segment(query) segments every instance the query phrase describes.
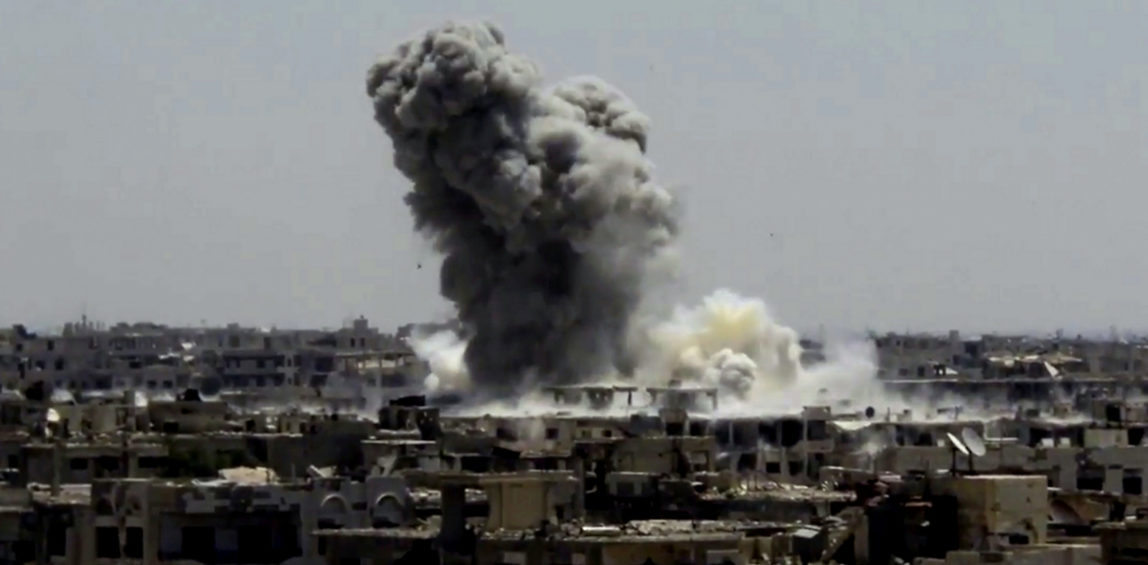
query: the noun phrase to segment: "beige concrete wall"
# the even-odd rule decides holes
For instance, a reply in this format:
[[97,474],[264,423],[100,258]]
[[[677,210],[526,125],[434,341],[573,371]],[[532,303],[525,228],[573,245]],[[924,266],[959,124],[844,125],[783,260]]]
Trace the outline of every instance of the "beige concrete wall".
[[1041,476],[972,476],[938,482],[938,491],[956,497],[959,505],[958,517],[959,539],[962,548],[979,548],[986,536],[1017,534],[1027,535],[1030,543],[1044,543],[1047,537],[1048,505],[1046,479]]

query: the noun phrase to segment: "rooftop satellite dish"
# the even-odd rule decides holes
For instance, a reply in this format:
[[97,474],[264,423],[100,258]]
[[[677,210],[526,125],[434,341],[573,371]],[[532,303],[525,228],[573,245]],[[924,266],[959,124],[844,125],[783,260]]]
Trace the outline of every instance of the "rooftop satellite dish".
[[61,418],[57,410],[53,408],[48,408],[45,414],[45,420],[49,423],[56,423],[60,422]]
[[950,432],[946,432],[947,438],[950,445],[953,450],[967,456],[971,453],[969,450],[960,439]]
[[[968,457],[970,453],[968,449],[959,438],[950,432],[946,432],[946,437],[951,449],[951,463],[950,472],[952,476],[957,476],[957,469],[958,453]],[[971,457],[967,460],[971,461]]]
[[984,456],[987,452],[985,444],[980,435],[973,429],[969,427],[964,427],[961,432],[961,439],[969,452],[973,455],[979,457]]

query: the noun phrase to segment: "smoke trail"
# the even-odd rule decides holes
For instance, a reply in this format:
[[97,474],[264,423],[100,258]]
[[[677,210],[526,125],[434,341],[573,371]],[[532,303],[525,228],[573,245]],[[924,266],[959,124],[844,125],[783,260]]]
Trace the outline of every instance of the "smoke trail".
[[625,338],[652,269],[668,265],[677,225],[673,198],[652,180],[652,166],[645,157],[648,121],[621,92],[595,78],[574,79],[549,90],[539,87],[539,74],[532,63],[507,51],[501,31],[489,24],[447,24],[399,46],[395,53],[372,66],[367,82],[377,119],[393,142],[395,166],[414,183],[406,198],[417,228],[427,233],[445,258],[440,275],[440,293],[453,302],[469,336],[463,360],[476,387],[489,393],[505,392],[528,377],[544,382],[568,382],[618,370],[628,373],[633,362]]

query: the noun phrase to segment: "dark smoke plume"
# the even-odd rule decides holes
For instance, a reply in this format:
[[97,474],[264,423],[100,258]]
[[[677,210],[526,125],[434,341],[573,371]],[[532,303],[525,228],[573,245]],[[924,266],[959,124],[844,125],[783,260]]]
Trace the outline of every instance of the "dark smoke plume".
[[378,120],[394,143],[394,165],[414,183],[406,198],[417,228],[430,236],[445,258],[440,275],[442,295],[454,303],[468,334],[464,360],[475,387],[488,393],[506,392],[530,377],[543,382],[566,383],[632,368],[626,336],[653,266],[671,260],[676,221],[674,198],[652,179],[652,166],[646,158],[648,119],[619,91],[595,77],[570,80],[550,89],[541,88],[537,68],[529,61],[507,51],[501,30],[489,24],[447,24],[403,45],[371,68],[367,83]]

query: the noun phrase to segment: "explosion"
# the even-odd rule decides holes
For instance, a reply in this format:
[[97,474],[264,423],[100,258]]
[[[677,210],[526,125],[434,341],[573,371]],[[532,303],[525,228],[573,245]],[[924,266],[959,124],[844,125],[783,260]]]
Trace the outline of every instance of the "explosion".
[[524,393],[530,386],[622,377],[664,381],[670,377],[708,382],[741,397],[793,383],[803,372],[797,332],[772,321],[763,302],[718,291],[695,310],[679,309],[668,321],[651,324],[637,316],[650,286],[671,279],[676,271],[677,206],[674,197],[655,181],[647,155],[649,121],[622,92],[594,77],[580,77],[544,89],[535,64],[508,51],[502,32],[491,24],[446,24],[403,44],[369,70],[367,85],[377,120],[393,142],[395,166],[413,183],[405,198],[417,227],[445,257],[440,274],[440,293],[455,305],[464,333],[413,336],[412,345],[431,368],[427,389],[467,390],[491,398]]
[[629,370],[631,361],[625,338],[649,271],[670,254],[677,228],[673,197],[652,180],[652,166],[645,157],[648,121],[621,92],[595,78],[580,78],[543,90],[534,64],[507,51],[501,31],[489,24],[445,25],[403,45],[369,70],[368,87],[378,120],[393,141],[395,166],[414,183],[406,199],[417,228],[428,234],[445,257],[440,276],[441,294],[453,302],[468,335],[463,360],[477,389],[490,393],[507,392],[528,377],[540,382],[573,382],[585,375]]

